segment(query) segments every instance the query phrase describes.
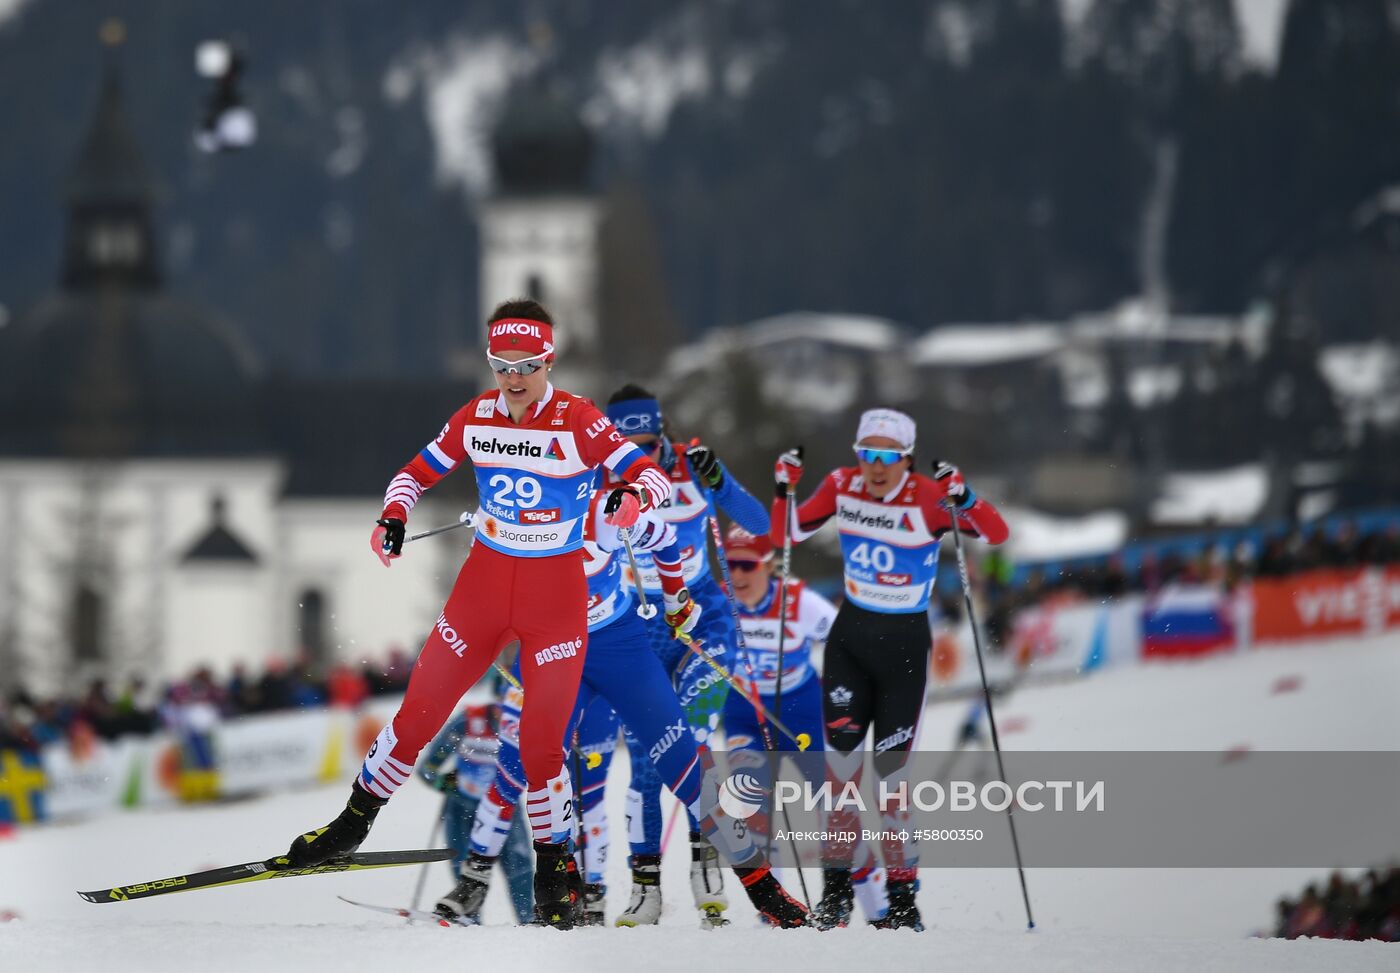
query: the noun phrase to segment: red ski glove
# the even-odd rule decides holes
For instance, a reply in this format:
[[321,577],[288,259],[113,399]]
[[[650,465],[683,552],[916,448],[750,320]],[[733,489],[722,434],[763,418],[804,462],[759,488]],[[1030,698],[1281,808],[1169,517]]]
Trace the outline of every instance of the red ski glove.
[[607,499],[604,506],[605,522],[611,526],[623,529],[632,527],[638,520],[641,510],[641,504],[637,489],[629,486],[615,488]]

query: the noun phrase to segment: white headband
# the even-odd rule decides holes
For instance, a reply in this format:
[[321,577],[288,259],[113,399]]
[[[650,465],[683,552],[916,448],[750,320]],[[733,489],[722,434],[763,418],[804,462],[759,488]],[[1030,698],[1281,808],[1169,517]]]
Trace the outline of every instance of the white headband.
[[857,442],[863,442],[872,437],[882,437],[892,439],[908,450],[915,446],[916,428],[914,420],[904,413],[890,409],[873,409],[862,413],[858,427]]

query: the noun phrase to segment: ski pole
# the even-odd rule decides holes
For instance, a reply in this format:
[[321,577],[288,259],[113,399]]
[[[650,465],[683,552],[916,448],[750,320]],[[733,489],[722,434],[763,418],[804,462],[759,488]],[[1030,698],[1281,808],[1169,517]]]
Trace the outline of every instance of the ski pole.
[[[781,732],[798,745],[799,750],[805,750],[810,744],[810,737],[806,734],[795,734],[771,714],[758,698],[756,692],[750,691],[753,684],[747,689],[726,669],[703,649],[703,643],[685,633],[675,632],[672,634],[713,669],[734,688],[745,694],[754,705],[761,722],[766,718]],[[640,575],[637,569],[635,556],[628,531],[623,529],[619,533],[637,582],[635,586],[641,605],[637,613],[644,618],[651,618],[655,616],[657,609],[648,603],[644,589],[640,582]]]
[[[781,716],[782,690],[784,669],[783,665],[786,629],[786,605],[788,590],[787,586],[791,570],[792,529],[785,529],[783,533],[783,550],[780,586],[780,599],[777,666],[778,672],[774,702],[774,711]],[[787,483],[785,491],[786,502],[785,509],[785,517],[791,517],[795,502],[795,492],[792,483]],[[799,461],[802,457],[803,449],[800,445],[795,449]]]
[[[524,687],[519,679],[498,661],[493,661],[492,666],[512,687],[524,694]],[[602,754],[594,752],[584,758],[586,765],[589,769],[594,769],[602,763]],[[573,746],[574,754],[578,756],[577,740],[575,739]]]
[[[741,618],[728,567],[726,551],[718,523],[713,491],[706,486],[705,492],[710,511],[707,517],[721,568],[725,591],[736,633],[736,647],[748,674],[751,691],[750,700],[757,698],[757,680],[744,637]],[[791,841],[804,903],[810,911],[811,901],[795,837]],[[771,730],[762,718],[759,724],[766,752],[771,755],[778,752]],[[782,674],[781,657],[782,635],[786,627],[785,596],[782,602],[784,609],[779,612],[779,650],[778,683],[780,692]],[[785,803],[782,807],[784,825],[791,836],[793,831],[787,807]],[[767,837],[768,846],[765,852],[771,856],[771,828]],[[779,581],[784,597],[786,592],[786,578]],[[799,742],[799,749],[805,751],[806,747]],[[780,755],[776,763],[782,763]],[[779,704],[775,700],[775,711]]]
[[[1005,771],[993,709],[992,699],[986,675],[979,631],[974,608],[962,538],[958,523],[958,510],[950,508],[949,513],[960,577],[969,624],[971,628],[978,663],[982,689],[987,708],[987,714],[1001,782],[1009,787]],[[1013,802],[1007,806],[1007,816],[1028,923],[1028,929],[1035,928],[1020,849],[1012,809]]]
[[[418,911],[419,904],[424,887],[428,871],[432,867],[430,863],[425,863],[421,869],[416,883],[412,901],[412,911]],[[436,844],[438,832],[444,823],[440,815],[434,822],[426,847],[431,847]],[[410,917],[409,921],[410,925],[413,921]],[[444,805],[449,799],[445,798]],[[445,805],[443,813],[447,810]]]
[[665,829],[660,847],[660,851],[663,857],[667,846],[681,807],[681,802],[677,799],[672,805],[671,812]]
[[675,637],[690,651],[711,666],[716,673],[738,691],[754,706],[761,725],[765,720],[798,746],[799,751],[805,751],[811,744],[811,737],[805,733],[796,733],[774,715],[761,701],[757,695],[752,681],[747,688],[736,677],[705,650],[703,641],[682,633],[676,633]]
[[[750,686],[748,691],[740,690],[752,701],[756,694],[756,676],[743,634],[742,622],[727,565],[725,549],[716,518],[712,514],[709,518],[712,535],[720,562],[726,597],[735,626],[738,653],[746,668]],[[771,735],[763,718],[777,719],[777,708],[772,711],[763,708],[760,713],[760,725],[766,744],[771,743]],[[797,742],[800,750],[804,751],[811,745],[810,735],[803,733],[795,735],[785,730],[785,734]],[[776,751],[776,745],[767,748]],[[781,668],[779,674],[779,685],[781,681]],[[755,702],[756,710],[761,705]]]
[[475,527],[475,515],[469,511],[464,511],[456,523],[445,525],[414,534],[406,537],[404,543],[410,542],[463,527],[471,528]]
[[583,882],[587,881],[586,853],[587,838],[583,806],[583,770],[580,758],[579,733],[579,724],[584,716],[581,711],[572,731],[573,796],[576,825],[576,864]]
[[649,620],[655,617],[657,609],[648,602],[641,574],[638,567],[630,537],[630,528],[621,528],[618,533],[624,543],[624,547],[629,563],[634,583],[634,587],[639,600],[638,615],[645,620]]
[[475,527],[475,515],[470,511],[463,511],[456,523],[444,525],[411,535],[405,539],[406,543],[460,528],[465,527],[470,529]]

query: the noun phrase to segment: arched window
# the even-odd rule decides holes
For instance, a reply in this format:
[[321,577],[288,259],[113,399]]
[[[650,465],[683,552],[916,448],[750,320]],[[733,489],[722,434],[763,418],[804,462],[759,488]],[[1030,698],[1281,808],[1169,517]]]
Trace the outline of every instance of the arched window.
[[104,657],[102,641],[102,612],[103,608],[101,595],[89,584],[80,582],[74,593],[71,618],[74,659],[78,662],[101,662]]
[[302,592],[298,600],[298,630],[301,647],[312,664],[319,667],[327,662],[327,653],[325,597],[319,588],[308,588]]

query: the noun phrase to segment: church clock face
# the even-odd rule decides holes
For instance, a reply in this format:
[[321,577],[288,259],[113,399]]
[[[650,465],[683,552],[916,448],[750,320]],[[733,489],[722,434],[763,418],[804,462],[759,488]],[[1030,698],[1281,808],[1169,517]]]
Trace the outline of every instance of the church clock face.
[[132,267],[139,263],[144,252],[139,227],[130,223],[113,223],[107,222],[94,225],[88,235],[87,246],[90,259],[100,267]]

